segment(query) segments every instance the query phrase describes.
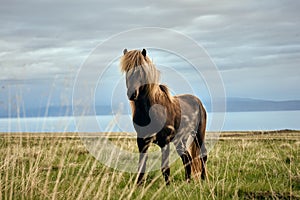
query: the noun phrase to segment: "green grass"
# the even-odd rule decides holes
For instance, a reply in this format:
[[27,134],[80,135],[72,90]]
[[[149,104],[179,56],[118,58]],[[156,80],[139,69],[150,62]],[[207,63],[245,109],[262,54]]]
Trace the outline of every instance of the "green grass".
[[[188,184],[184,180],[184,171],[180,159],[171,165],[171,185],[166,187],[160,171],[148,172],[143,186],[137,187],[134,183],[137,174],[116,171],[103,165],[94,158],[86,149],[79,137],[71,137],[67,135],[59,136],[52,134],[49,138],[44,134],[39,135],[29,134],[20,135],[8,134],[0,135],[0,199],[241,199],[253,199],[300,198],[300,140],[299,133],[295,133],[293,138],[286,139],[282,133],[280,138],[272,139],[272,135],[241,136],[232,138],[221,138],[210,153],[207,165],[209,177],[206,181],[194,181]],[[126,144],[126,148],[137,150],[135,139],[110,139],[118,145]]]

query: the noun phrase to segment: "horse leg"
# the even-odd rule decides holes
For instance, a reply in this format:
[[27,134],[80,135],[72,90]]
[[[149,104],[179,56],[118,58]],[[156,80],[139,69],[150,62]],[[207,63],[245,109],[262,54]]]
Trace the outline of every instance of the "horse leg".
[[205,146],[205,141],[206,125],[207,115],[205,110],[201,104],[200,111],[201,109],[201,118],[199,123],[198,130],[196,136],[197,141],[196,144],[199,145],[201,162],[202,166],[201,179],[204,180],[206,176],[206,168],[207,154],[207,150]]
[[137,185],[141,185],[143,180],[144,175],[146,170],[146,163],[148,156],[146,152],[144,153],[140,152],[139,162],[138,171],[138,176]]
[[147,151],[149,147],[149,142],[146,142],[146,140],[142,138],[138,138],[137,141],[140,155],[139,157],[138,174],[137,185],[141,185],[143,180],[143,177],[145,173],[146,169],[146,163],[148,158]]
[[190,182],[191,176],[191,163],[192,159],[190,155],[186,149],[185,145],[183,145],[187,142],[185,141],[181,138],[180,138],[177,140],[173,141],[176,148],[176,150],[178,154],[181,158],[185,169],[185,178],[187,182]]
[[201,146],[201,158],[202,166],[201,179],[204,180],[206,176],[206,166],[207,156],[207,152],[204,142]]
[[200,150],[200,158],[202,167],[201,178],[203,180],[205,179],[206,175],[206,167],[207,155],[207,151],[205,145],[205,144],[202,139],[202,138],[198,136],[200,135],[199,133],[195,139],[196,139],[196,144]]
[[190,155],[186,150],[185,153],[182,154],[181,157],[183,164],[185,168],[185,178],[187,182],[190,182],[191,176],[191,161],[192,159]]
[[165,146],[161,148],[162,155],[161,170],[167,186],[168,185],[170,184],[169,178],[170,174],[169,159],[170,145],[168,144],[166,145]]

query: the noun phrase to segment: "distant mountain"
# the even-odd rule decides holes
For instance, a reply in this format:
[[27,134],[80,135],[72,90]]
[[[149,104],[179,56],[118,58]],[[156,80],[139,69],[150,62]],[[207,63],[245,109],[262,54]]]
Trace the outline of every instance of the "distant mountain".
[[227,111],[232,112],[254,111],[282,111],[287,110],[285,111],[292,110],[300,110],[300,100],[279,101],[260,100],[256,99],[246,98],[228,98],[227,101]]
[[[261,100],[248,98],[228,98],[226,101],[226,112],[238,112],[261,111],[283,111],[300,110],[300,100],[278,101]],[[19,109],[19,110],[11,108],[12,109],[9,116],[7,109],[0,107],[0,118],[15,117],[42,117],[49,116],[53,117],[58,116],[72,116],[73,114],[72,106],[50,106],[48,107]],[[112,112],[111,106],[105,105],[99,105],[95,107],[96,115],[108,115],[120,110],[119,108],[114,108]],[[85,112],[81,114],[90,115],[94,114],[94,110],[87,111],[83,106],[82,108],[78,108],[79,110],[77,113]],[[130,111],[129,105],[125,104],[121,112],[123,114],[129,113]],[[207,111],[211,113],[211,104],[207,101],[202,102],[205,106]],[[221,110],[213,110],[217,112]]]

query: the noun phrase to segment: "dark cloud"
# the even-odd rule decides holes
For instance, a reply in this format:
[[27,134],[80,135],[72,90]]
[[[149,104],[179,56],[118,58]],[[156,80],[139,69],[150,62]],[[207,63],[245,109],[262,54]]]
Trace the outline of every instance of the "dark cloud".
[[[300,2],[296,0],[281,1],[275,0],[256,2],[250,0],[244,1],[232,0],[224,2],[206,1],[152,1],[148,2],[138,1],[86,1],[82,2],[74,1],[30,1],[6,1],[1,3],[0,12],[0,66],[2,70],[0,80],[4,84],[21,81],[29,81],[35,87],[31,80],[52,80],[56,77],[73,81],[77,71],[91,51],[98,44],[112,35],[125,30],[133,28],[154,26],[174,29],[192,38],[206,49],[220,70],[223,76],[228,95],[262,98],[300,98],[299,93],[294,93],[298,88],[300,70],[298,66],[300,55],[300,17],[299,12]],[[171,57],[164,57],[164,64],[171,66],[188,75],[189,71],[183,62],[177,60]],[[155,52],[152,56],[155,61],[161,61],[160,54]],[[277,82],[285,82],[277,88]],[[186,49],[193,54],[193,49]],[[102,65],[95,62],[95,67]],[[245,88],[251,92],[245,92]],[[268,90],[268,94],[262,92]],[[263,84],[264,80],[268,84]]]

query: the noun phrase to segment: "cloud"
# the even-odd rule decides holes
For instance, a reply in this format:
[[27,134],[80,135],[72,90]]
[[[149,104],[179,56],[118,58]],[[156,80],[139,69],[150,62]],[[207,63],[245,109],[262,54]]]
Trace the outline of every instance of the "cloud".
[[[2,2],[0,9],[0,64],[1,70],[0,77],[1,85],[28,83],[27,87],[35,88],[42,81],[47,81],[49,86],[54,79],[61,83],[68,79],[68,88],[71,88],[78,69],[96,46],[114,34],[133,28],[144,27],[161,27],[173,29],[189,36],[205,48],[223,75],[226,88],[229,96],[240,96],[260,98],[293,98],[300,99],[300,94],[297,93],[300,70],[298,66],[300,55],[300,16],[298,11],[300,1],[284,1],[274,0],[256,2],[249,0],[244,1],[232,0],[220,3],[209,1],[190,0],[186,1],[153,1],[149,2],[137,1],[86,1],[82,2],[66,1],[8,1]],[[193,80],[193,71],[181,60],[162,53],[153,51],[152,57],[156,63],[173,67],[178,71]],[[193,56],[197,56],[196,52],[182,44],[178,44]],[[114,81],[120,73],[116,71],[106,75]],[[94,62],[94,68],[101,67],[101,63]],[[124,48],[131,46],[124,40]],[[153,40],[159,40],[160,36],[153,36]],[[61,89],[66,88],[66,84],[61,84]],[[108,49],[104,54],[110,54],[110,50]],[[277,86],[282,80],[284,83]],[[245,88],[252,92],[246,92]]]

